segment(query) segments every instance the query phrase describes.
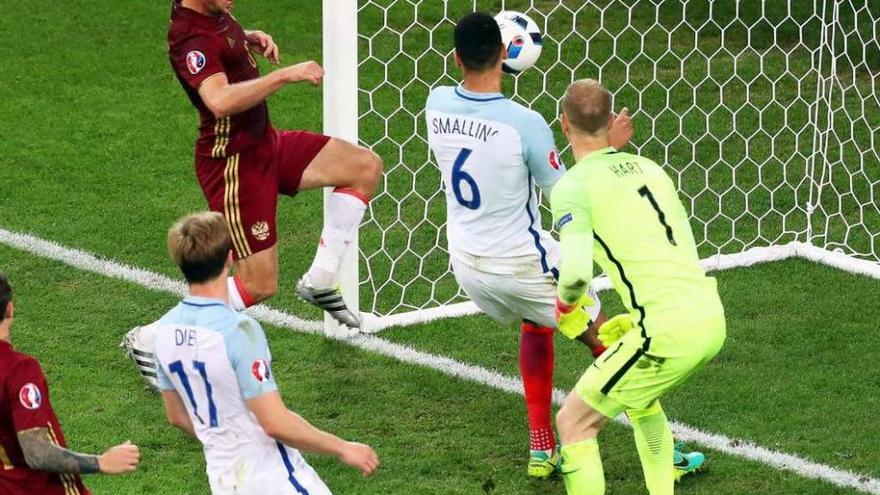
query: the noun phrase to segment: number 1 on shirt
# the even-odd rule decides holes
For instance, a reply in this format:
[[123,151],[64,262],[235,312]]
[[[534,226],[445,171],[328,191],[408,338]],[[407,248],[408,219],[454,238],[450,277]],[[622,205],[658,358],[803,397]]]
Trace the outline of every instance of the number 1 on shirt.
[[647,198],[650,203],[657,213],[659,220],[665,229],[667,238],[671,245],[678,246],[674,238],[671,226],[667,224],[665,215],[659,206],[649,188],[645,185],[638,190],[639,194],[643,197]]

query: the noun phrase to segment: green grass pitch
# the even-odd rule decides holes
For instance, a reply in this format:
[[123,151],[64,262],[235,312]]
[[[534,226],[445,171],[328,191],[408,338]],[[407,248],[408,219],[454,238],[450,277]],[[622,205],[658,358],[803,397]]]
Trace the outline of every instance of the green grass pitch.
[[[164,231],[181,214],[204,208],[191,163],[196,117],[168,66],[164,45],[170,2],[116,1],[65,3],[36,0],[17,4],[0,17],[0,102],[0,121],[5,123],[0,141],[0,228],[24,232],[175,277],[164,250]],[[880,305],[879,282],[795,260],[718,273],[719,284],[729,317],[729,342],[713,364],[663,401],[668,414],[677,421],[873,477],[880,477],[880,431],[875,427],[880,369],[874,365],[880,341],[871,311]],[[319,426],[374,445],[384,461],[379,474],[368,481],[331,459],[311,456],[309,460],[337,494],[563,494],[561,482],[535,483],[525,479],[526,423],[522,398],[354,349],[340,343],[269,327],[276,374],[287,403]],[[17,289],[13,344],[41,359],[52,387],[52,398],[73,449],[93,452],[129,439],[142,446],[143,463],[140,471],[124,477],[89,477],[86,481],[96,494],[208,494],[201,448],[166,424],[159,399],[147,391],[117,345],[126,330],[156,318],[176,302],[174,297],[76,269],[0,245],[0,265]],[[516,376],[518,331],[478,316],[385,331],[388,340]],[[709,450],[710,470],[680,486],[679,494],[854,494],[859,493]],[[295,278],[308,266],[320,227],[321,193],[310,192],[280,202],[281,290],[270,305],[310,319],[319,318],[317,311],[293,300]],[[284,64],[321,56],[320,1],[257,2],[237,1],[236,14],[243,24],[269,31],[279,41]],[[641,473],[629,430],[612,425],[600,436],[610,494],[643,493]],[[270,112],[278,128],[321,129],[321,90],[303,86],[287,88],[270,100]],[[590,361],[584,348],[557,341],[557,387],[569,388]],[[797,188],[782,196],[757,195],[754,200],[777,207],[792,203]],[[427,170],[417,176],[420,190],[437,189],[437,177]],[[695,213],[713,216],[718,204],[694,202]],[[394,204],[374,204],[374,215],[390,217]],[[621,309],[616,296],[604,293],[610,314]],[[784,231],[781,220],[765,227],[773,239]],[[759,227],[745,222],[742,238],[751,240]],[[721,234],[709,228],[705,238],[722,244]],[[361,77],[369,83],[377,69],[366,66]],[[365,247],[376,241],[376,232],[365,232]],[[500,2],[479,2],[482,9],[495,10]],[[533,82],[524,80],[518,92],[524,96]],[[454,8],[465,10],[471,2],[450,2]],[[644,133],[636,140],[653,150]],[[778,70],[770,56],[765,71]],[[385,163],[397,164],[396,150]],[[404,264],[401,279],[413,273]],[[387,187],[403,187],[391,178]]]

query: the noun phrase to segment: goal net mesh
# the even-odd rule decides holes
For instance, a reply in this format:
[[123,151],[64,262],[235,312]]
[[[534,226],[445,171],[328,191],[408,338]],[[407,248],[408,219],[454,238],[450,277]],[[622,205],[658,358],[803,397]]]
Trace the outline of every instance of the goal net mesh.
[[[544,50],[536,66],[517,77],[505,76],[504,93],[541,113],[554,129],[560,149],[565,141],[558,127],[559,99],[571,80],[588,77],[598,79],[614,93],[615,109],[630,108],[636,130],[631,149],[663,165],[678,184],[702,256],[739,252],[754,247],[803,241],[880,263],[880,9],[876,0],[681,2],[677,0],[520,0],[494,1],[362,0],[359,4],[359,139],[385,159],[384,184],[373,200],[360,232],[361,310],[383,316],[464,301],[449,268],[445,234],[445,205],[439,172],[427,148],[424,103],[431,87],[457,84],[460,75],[452,57],[452,30],[457,19],[472,11],[519,10],[531,16],[544,31]],[[572,165],[571,155],[563,153],[567,165]]]

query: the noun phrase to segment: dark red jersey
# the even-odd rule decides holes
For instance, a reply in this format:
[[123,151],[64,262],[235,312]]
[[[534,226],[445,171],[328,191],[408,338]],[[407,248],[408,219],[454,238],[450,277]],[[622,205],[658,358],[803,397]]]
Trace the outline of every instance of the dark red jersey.
[[265,101],[245,112],[217,120],[203,102],[198,92],[200,86],[206,79],[224,72],[230,84],[251,80],[260,77],[257,65],[248,47],[244,31],[232,15],[212,16],[204,15],[180,5],[179,0],[174,0],[168,37],[169,57],[172,67],[189,98],[200,114],[200,134],[195,148],[198,155],[216,158],[226,158],[251,147],[266,138],[270,124],[267,105]]
[[86,495],[90,494],[78,475],[66,474],[61,475],[33,470],[27,466],[17,438],[17,432],[38,428],[46,428],[49,441],[62,447],[67,447],[60,425],[51,405],[46,379],[38,362],[32,357],[15,351],[8,342],[0,340],[0,495]]

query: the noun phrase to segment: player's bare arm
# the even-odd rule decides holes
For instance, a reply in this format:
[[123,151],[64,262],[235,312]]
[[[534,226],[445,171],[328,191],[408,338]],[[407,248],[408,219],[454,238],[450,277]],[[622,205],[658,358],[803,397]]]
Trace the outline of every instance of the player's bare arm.
[[275,65],[279,64],[279,49],[272,36],[260,30],[245,30],[246,38],[251,51],[261,55]]
[[137,446],[129,443],[123,444],[110,449],[100,456],[79,453],[57,446],[50,441],[50,429],[41,427],[18,432],[17,436],[26,461],[29,467],[36,470],[64,474],[68,473],[77,474],[90,474],[94,473],[119,474],[135,470],[139,462],[139,451]]
[[196,438],[196,433],[191,419],[180,396],[175,390],[170,391],[163,391],[162,396],[167,418],[170,424],[178,428],[191,437]]
[[217,118],[221,118],[242,113],[261,103],[289,83],[308,82],[314,85],[321,84],[324,74],[323,68],[316,62],[308,61],[279,69],[260,78],[238,83],[230,84],[225,73],[219,73],[210,77],[203,82],[199,88],[199,94],[207,107]]
[[303,451],[334,456],[344,463],[361,471],[364,476],[371,476],[379,466],[379,457],[371,447],[359,443],[346,441],[315,427],[294,412],[287,409],[279,393],[275,391],[260,395],[248,401],[248,406],[266,433],[271,437],[285,444]]

